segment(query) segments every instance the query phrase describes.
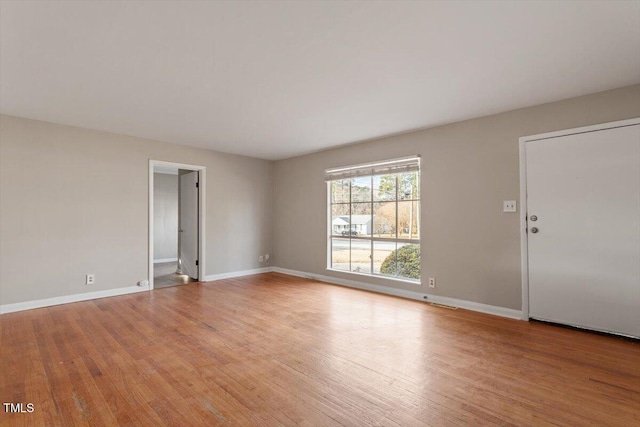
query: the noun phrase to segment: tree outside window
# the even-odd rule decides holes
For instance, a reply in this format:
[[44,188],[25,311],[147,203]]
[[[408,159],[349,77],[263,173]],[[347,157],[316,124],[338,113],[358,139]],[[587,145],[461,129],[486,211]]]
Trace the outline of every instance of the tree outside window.
[[331,251],[330,268],[357,273],[395,277],[413,281],[420,281],[420,206],[419,171],[412,171],[374,175],[367,175],[329,181],[331,218],[329,227]]

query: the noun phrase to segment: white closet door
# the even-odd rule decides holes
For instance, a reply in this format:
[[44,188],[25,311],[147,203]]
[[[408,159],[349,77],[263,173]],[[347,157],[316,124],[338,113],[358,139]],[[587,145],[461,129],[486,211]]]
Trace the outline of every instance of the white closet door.
[[199,278],[198,260],[199,232],[199,223],[198,219],[199,203],[199,190],[198,185],[199,173],[196,171],[179,175],[180,194],[179,192],[179,225],[180,251],[179,255],[181,271],[190,277],[195,279]]
[[532,318],[632,336],[640,337],[640,125],[629,126],[526,142],[527,203],[528,209],[529,314]]

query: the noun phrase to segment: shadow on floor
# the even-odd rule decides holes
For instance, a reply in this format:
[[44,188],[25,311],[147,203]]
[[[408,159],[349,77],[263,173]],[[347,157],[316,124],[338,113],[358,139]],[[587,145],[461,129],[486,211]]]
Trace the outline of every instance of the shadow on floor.
[[168,262],[166,263],[160,263],[154,264],[154,289],[186,284],[188,283],[195,282],[197,281],[185,275],[178,274],[176,273],[177,267],[177,262]]

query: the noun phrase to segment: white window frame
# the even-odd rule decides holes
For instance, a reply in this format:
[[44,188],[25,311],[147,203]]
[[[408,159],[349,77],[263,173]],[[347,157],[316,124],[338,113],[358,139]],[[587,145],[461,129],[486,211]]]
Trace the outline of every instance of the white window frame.
[[[396,233],[396,239],[384,238],[376,238],[372,235],[368,237],[360,237],[349,235],[345,239],[367,241],[371,242],[371,273],[366,273],[332,268],[332,239],[337,237],[333,233],[333,226],[331,182],[349,178],[344,176],[331,179],[331,175],[347,173],[351,171],[366,171],[362,173],[354,173],[353,176],[372,177],[378,175],[403,173],[402,169],[385,172],[373,172],[394,165],[401,166],[408,162],[418,161],[417,173],[418,199],[410,199],[404,200],[398,198],[398,183],[396,179],[396,196],[394,200],[396,207],[396,225],[398,216],[397,214],[398,202],[404,201],[411,202],[417,202],[419,215],[422,211],[421,201],[422,197],[421,192],[419,156],[390,160],[380,162],[329,169],[324,173],[327,187],[327,224],[326,228],[327,236],[327,248],[326,271],[369,277],[406,283],[422,286],[422,273],[418,279],[405,278],[374,273],[373,263],[374,243],[380,241],[413,244],[418,244],[422,253],[422,220],[418,224],[418,239],[398,238]],[[373,220],[374,189],[372,184],[371,193],[371,216]],[[349,202],[343,202],[351,207],[352,201],[352,193],[350,188],[349,197]],[[353,227],[350,220],[349,229]],[[368,170],[372,172],[366,174]]]

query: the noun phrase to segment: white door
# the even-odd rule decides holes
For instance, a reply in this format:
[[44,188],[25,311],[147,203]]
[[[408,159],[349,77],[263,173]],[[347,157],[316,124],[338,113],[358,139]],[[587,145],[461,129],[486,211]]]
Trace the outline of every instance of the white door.
[[179,259],[181,272],[195,279],[199,278],[198,270],[199,224],[198,218],[199,204],[199,173],[196,171],[185,173],[181,172],[179,179],[180,190],[179,195]]
[[640,337],[640,125],[629,126],[526,142],[526,165],[528,232],[529,293],[529,314],[532,318],[608,332]]

